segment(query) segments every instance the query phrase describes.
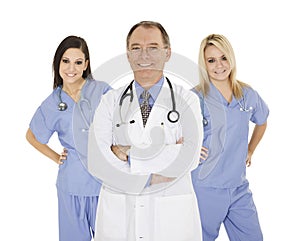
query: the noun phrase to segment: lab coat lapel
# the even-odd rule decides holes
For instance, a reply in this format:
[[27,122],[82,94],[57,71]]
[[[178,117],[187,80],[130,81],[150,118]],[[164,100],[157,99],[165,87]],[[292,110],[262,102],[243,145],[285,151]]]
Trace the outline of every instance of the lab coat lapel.
[[143,131],[144,127],[143,129],[143,124],[141,112],[140,107],[138,100],[138,97],[136,93],[135,85],[133,83],[133,92],[134,96],[131,108],[131,113],[133,113],[133,118],[137,123],[137,125],[140,131]]

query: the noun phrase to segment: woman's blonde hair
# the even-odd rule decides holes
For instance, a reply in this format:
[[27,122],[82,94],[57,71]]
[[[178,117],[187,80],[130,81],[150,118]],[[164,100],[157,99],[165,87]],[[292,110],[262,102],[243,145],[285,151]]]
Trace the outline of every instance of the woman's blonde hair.
[[236,62],[234,52],[232,47],[230,43],[226,37],[222,35],[218,34],[212,34],[203,39],[200,46],[198,62],[199,67],[200,81],[199,85],[196,88],[197,90],[202,92],[205,97],[209,90],[210,80],[207,72],[205,56],[205,51],[207,47],[212,45],[218,48],[224,55],[227,59],[230,65],[231,71],[229,77],[229,81],[230,81],[233,94],[238,99],[242,97],[243,93],[243,87],[248,85],[236,79]]

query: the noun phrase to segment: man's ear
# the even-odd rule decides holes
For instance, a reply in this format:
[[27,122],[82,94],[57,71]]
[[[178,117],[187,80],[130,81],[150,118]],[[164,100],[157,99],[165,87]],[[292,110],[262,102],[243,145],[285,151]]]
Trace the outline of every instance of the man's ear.
[[171,55],[171,48],[167,48],[166,51],[166,62],[170,59]]

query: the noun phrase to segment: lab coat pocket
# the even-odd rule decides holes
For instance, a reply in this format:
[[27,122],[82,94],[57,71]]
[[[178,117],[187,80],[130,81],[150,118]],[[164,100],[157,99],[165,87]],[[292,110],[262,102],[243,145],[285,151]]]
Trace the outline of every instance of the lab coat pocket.
[[165,122],[160,125],[163,127],[163,128],[165,136],[165,144],[173,144],[182,137],[182,132],[181,127],[179,123],[172,123],[169,121],[165,121]]
[[103,237],[109,239],[120,239],[125,240],[126,236],[126,202],[125,195],[121,194],[113,193],[102,189],[101,192],[100,207],[101,213],[99,217],[100,225],[96,228],[102,229]]
[[195,218],[197,211],[195,211],[194,199],[192,194],[188,194],[186,195],[178,195],[163,197],[157,197],[155,201],[155,217],[154,230],[155,228],[154,236],[154,240],[157,241],[175,240],[178,241],[189,241],[194,239],[195,234],[198,234],[197,225],[196,226],[197,221]]

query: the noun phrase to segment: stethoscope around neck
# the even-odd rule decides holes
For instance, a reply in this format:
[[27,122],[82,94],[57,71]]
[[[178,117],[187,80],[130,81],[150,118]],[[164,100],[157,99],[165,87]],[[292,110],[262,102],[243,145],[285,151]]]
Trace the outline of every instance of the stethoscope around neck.
[[246,107],[245,98],[243,94],[242,98],[242,102],[241,104],[240,100],[237,100],[238,103],[240,108],[239,108],[241,112],[250,112],[254,109],[253,108],[251,105],[249,108]]
[[59,102],[58,107],[57,105],[59,111],[65,111],[68,107],[68,106],[64,101],[63,103],[61,95],[62,93],[62,87],[60,87],[58,95],[59,99]]
[[[77,104],[79,109],[79,111],[83,121],[84,121],[85,128],[82,128],[82,131],[88,131],[90,125],[91,119],[91,114],[92,110],[90,101],[88,99],[84,98],[81,95],[81,97]],[[68,105],[63,101],[61,96],[62,94],[62,87],[61,87],[58,94],[59,102],[57,107],[59,111],[65,111],[68,109]],[[85,114],[83,106],[84,102],[87,106],[88,110],[88,116]]]
[[[246,106],[244,94],[241,99],[242,100],[237,100],[239,106],[239,110],[242,112],[250,112],[254,109],[253,108],[251,105],[248,109]],[[203,118],[202,122],[204,127],[208,125],[208,120],[205,118],[204,113],[204,99],[203,97],[199,97],[201,98],[201,103],[200,101],[201,107],[201,111]]]
[[[174,91],[171,83],[169,79],[166,76],[166,80],[169,86],[171,96],[172,104],[172,109],[168,112],[167,117],[168,121],[172,122],[170,123],[175,123],[179,121],[180,116],[179,112],[176,109],[176,104],[175,100]],[[119,109],[121,110],[124,99],[128,97],[129,95],[130,99],[130,103],[132,103],[133,99],[133,85],[134,79],[126,88],[121,97],[119,103]],[[121,122],[121,123],[116,124],[116,127],[120,127],[124,123],[122,119],[121,111],[120,110]],[[128,123],[132,124],[136,121],[133,120]]]

